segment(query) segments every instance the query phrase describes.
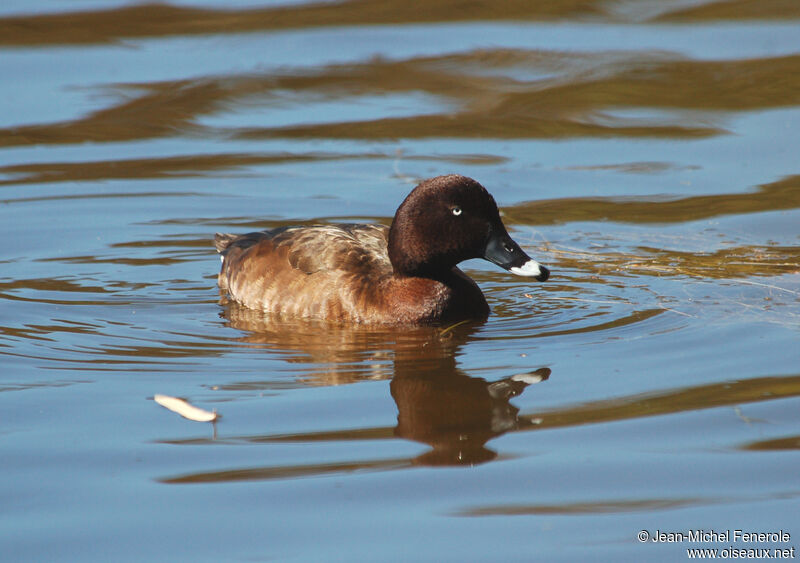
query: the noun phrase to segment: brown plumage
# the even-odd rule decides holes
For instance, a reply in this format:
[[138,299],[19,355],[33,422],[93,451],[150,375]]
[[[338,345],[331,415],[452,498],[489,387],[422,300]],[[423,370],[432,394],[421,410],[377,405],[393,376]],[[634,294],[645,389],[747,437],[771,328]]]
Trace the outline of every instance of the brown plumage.
[[426,180],[416,187],[401,205],[390,228],[378,225],[345,224],[286,227],[241,235],[216,234],[215,245],[223,260],[218,283],[233,299],[248,307],[286,316],[325,319],[332,321],[382,324],[415,324],[486,318],[490,310],[477,284],[457,268],[456,264],[468,258],[484,257],[515,273],[547,279],[549,272],[531,260],[508,235],[492,197],[480,184],[464,176],[451,175]]

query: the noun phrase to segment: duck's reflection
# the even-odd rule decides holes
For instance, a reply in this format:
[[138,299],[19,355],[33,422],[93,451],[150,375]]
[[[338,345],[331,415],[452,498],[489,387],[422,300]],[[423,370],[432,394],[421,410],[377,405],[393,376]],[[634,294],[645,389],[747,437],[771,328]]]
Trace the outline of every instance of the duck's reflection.
[[398,328],[394,327],[373,327],[361,325],[327,323],[304,320],[280,320],[233,303],[226,303],[222,316],[228,320],[230,326],[248,333],[237,340],[248,346],[268,349],[289,364],[302,364],[299,377],[304,385],[337,385],[366,380],[385,380],[394,376],[396,361],[405,360],[423,369],[430,364],[435,367],[442,360],[452,356],[457,348],[479,325],[465,323],[450,330],[427,326]]
[[411,461],[422,465],[460,465],[481,463],[494,459],[498,454],[485,446],[489,440],[518,427],[517,410],[509,401],[529,385],[548,379],[551,370],[544,368],[493,382],[469,376],[457,367],[455,358],[457,350],[479,330],[481,323],[463,323],[449,327],[416,327],[405,329],[386,329],[352,326],[336,326],[294,321],[281,321],[228,302],[224,314],[231,326],[249,333],[241,339],[248,344],[279,350],[287,361],[308,363],[308,369],[303,372],[316,385],[334,385],[368,379],[391,379],[391,394],[398,408],[398,422],[393,435],[429,445],[432,449]]
[[488,382],[482,379],[468,376],[453,367],[435,371],[402,369],[398,365],[398,370],[391,382],[391,393],[398,407],[398,422],[395,432],[397,436],[431,445],[432,450],[416,458],[415,463],[426,465],[458,465],[482,463],[494,459],[497,454],[484,446],[489,440],[517,427],[517,409],[508,400],[520,394],[529,384],[548,379],[550,372],[546,367],[527,374],[520,374],[495,382]]

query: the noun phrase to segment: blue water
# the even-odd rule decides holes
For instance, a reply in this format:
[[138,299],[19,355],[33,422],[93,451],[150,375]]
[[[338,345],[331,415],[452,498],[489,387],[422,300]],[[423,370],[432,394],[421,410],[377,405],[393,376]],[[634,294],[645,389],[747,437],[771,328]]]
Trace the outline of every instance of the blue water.
[[[42,1],[6,4],[0,10],[0,74],[7,77],[0,90],[0,317],[0,545],[5,561],[577,561],[681,561],[690,547],[726,548],[729,544],[641,543],[636,534],[704,530],[787,531],[789,541],[732,545],[787,550],[797,545],[800,361],[800,180],[796,154],[800,120],[798,10],[768,18],[774,5],[762,6],[762,20],[701,1],[710,12],[668,24],[652,19],[681,6],[639,2],[584,7],[551,21],[533,6],[525,18],[499,5],[489,18],[456,17],[447,3],[430,4],[431,22],[418,22],[419,8],[395,6],[398,21],[369,26],[349,3],[336,4],[337,25],[319,25],[305,3],[179,2],[185,10],[166,19],[151,6],[132,15],[112,9],[137,3]],[[297,222],[390,221],[398,204],[420,179],[452,171],[475,177],[493,193],[517,242],[554,272],[544,285],[508,275],[485,261],[467,261],[463,268],[481,285],[494,312],[488,321],[454,327],[388,330],[273,319],[227,302],[217,291],[213,232],[243,232]],[[215,425],[188,421],[154,403],[156,393],[178,396],[223,416]]]

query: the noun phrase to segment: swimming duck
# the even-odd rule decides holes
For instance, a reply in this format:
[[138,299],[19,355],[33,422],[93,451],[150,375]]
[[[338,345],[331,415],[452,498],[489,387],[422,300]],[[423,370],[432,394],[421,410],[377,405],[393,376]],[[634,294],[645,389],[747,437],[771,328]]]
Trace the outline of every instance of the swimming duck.
[[413,189],[399,207],[390,227],[367,224],[339,224],[284,227],[240,235],[216,233],[214,243],[223,260],[218,279],[219,287],[244,306],[282,316],[323,319],[329,321],[392,325],[450,322],[468,319],[485,319],[489,314],[489,307],[478,285],[458,268],[457,264],[470,258],[483,258],[515,274],[545,281],[549,276],[549,270],[530,258],[509,235],[501,219],[495,200],[483,186],[473,179],[459,175],[445,175],[425,180]]

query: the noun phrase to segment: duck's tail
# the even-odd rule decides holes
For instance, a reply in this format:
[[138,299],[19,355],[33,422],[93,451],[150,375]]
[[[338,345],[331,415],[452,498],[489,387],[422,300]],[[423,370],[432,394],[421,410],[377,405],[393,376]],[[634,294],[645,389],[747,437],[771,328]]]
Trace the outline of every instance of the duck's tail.
[[214,243],[216,250],[220,253],[224,253],[228,248],[233,241],[239,237],[239,235],[232,234],[228,233],[215,233]]

